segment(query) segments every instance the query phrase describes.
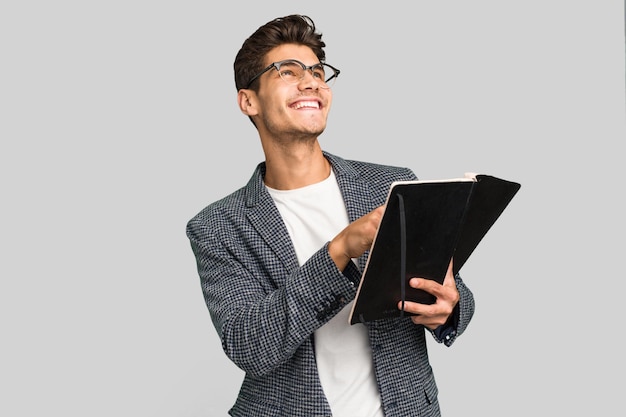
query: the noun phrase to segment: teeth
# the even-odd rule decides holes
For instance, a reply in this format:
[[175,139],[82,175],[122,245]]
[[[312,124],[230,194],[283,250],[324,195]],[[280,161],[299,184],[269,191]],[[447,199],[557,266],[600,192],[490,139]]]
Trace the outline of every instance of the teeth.
[[300,101],[294,105],[294,108],[296,109],[305,108],[303,107],[319,109],[319,103],[316,101]]

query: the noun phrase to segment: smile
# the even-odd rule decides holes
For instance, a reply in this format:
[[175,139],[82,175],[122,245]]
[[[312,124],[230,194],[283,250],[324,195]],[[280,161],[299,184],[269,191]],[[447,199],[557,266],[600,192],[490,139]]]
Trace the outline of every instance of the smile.
[[308,108],[319,109],[321,104],[317,101],[299,101],[292,106],[292,108],[297,109]]

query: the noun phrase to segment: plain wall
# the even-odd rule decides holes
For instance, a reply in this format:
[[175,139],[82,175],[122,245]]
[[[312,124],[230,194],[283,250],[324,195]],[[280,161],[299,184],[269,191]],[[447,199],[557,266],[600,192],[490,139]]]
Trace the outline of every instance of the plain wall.
[[122,1],[78,2],[11,1],[0,6],[0,173],[2,177],[0,289],[0,415],[15,417],[39,415],[165,417],[224,416],[236,397],[243,373],[226,359],[204,303],[194,260],[185,232],[186,221],[208,204],[244,185],[263,156],[255,129],[237,107],[231,62],[245,38],[269,19],[293,13],[310,14],[327,42],[327,62],[341,69],[327,130],[320,138],[323,148],[344,157],[411,167],[421,179],[456,177],[467,171],[487,173],[522,183],[520,192],[461,272],[477,298],[476,314],[466,333],[450,348],[429,344],[444,416],[624,415],[624,339],[622,334],[624,205],[625,76],[624,3],[594,0],[466,1],[304,2],[291,9],[278,2]]

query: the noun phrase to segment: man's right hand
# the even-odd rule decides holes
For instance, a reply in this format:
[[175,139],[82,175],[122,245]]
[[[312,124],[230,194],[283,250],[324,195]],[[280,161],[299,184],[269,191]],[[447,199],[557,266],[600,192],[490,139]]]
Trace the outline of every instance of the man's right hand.
[[380,206],[369,213],[363,216],[350,224],[331,240],[328,246],[329,254],[339,269],[343,271],[352,258],[357,258],[362,255],[365,251],[370,249],[380,223],[384,210],[384,206]]

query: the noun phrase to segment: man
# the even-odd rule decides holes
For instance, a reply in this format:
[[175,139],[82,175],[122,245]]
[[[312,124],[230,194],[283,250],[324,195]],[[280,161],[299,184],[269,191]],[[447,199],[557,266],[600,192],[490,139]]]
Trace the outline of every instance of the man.
[[245,41],[234,62],[239,108],[257,127],[265,157],[246,186],[205,208],[187,224],[187,234],[195,255],[205,300],[227,356],[246,373],[237,401],[229,412],[233,416],[270,416],[399,417],[440,415],[437,388],[427,354],[425,330],[448,346],[464,331],[474,312],[474,298],[459,276],[449,270],[443,284],[414,277],[409,284],[434,294],[438,300],[430,306],[406,302],[405,311],[419,315],[349,326],[348,315],[367,256],[382,215],[382,205],[392,181],[417,178],[409,169],[345,160],[322,150],[317,137],[324,131],[332,100],[331,85],[340,71],[325,63],[325,45],[310,18],[296,14],[267,22]]

